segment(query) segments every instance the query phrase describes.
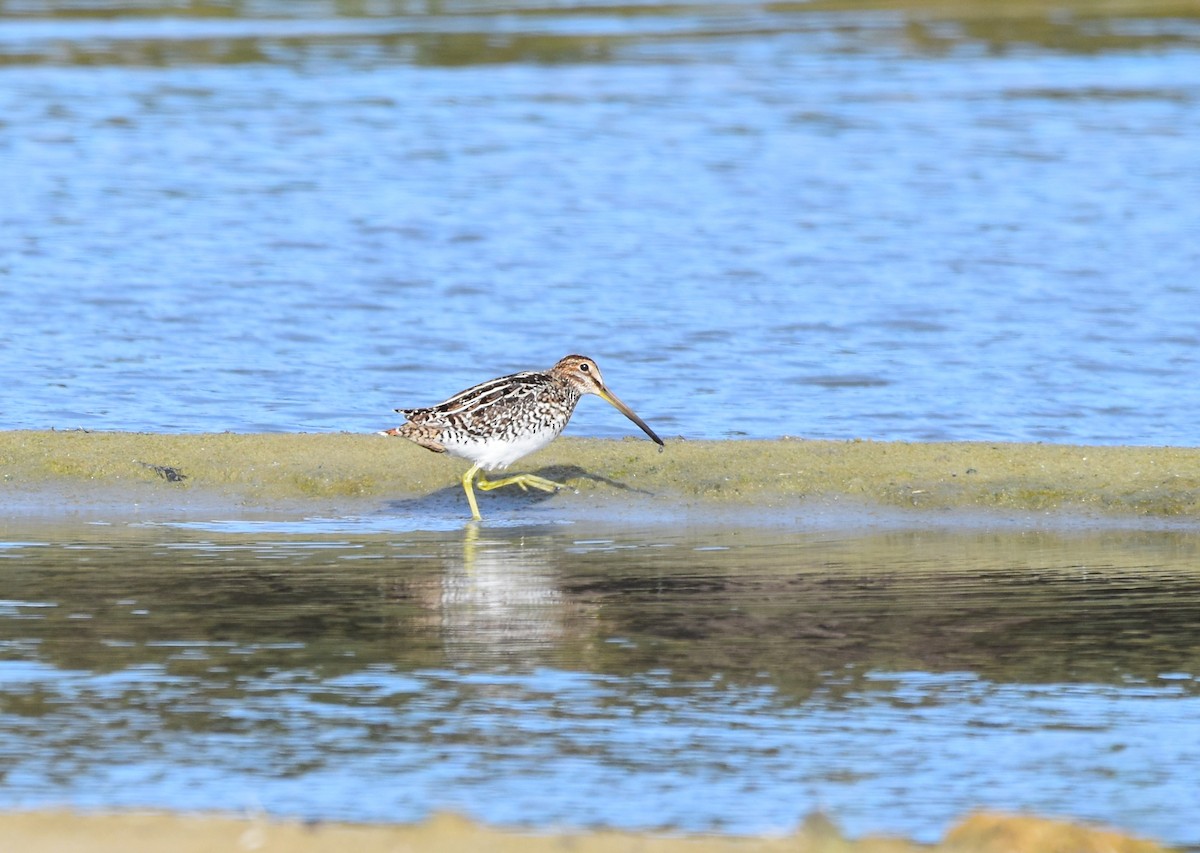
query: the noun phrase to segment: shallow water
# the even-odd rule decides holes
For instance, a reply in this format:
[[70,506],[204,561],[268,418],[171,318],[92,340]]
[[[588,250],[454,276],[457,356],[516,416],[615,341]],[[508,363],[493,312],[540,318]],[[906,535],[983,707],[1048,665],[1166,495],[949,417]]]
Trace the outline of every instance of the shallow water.
[[[1200,443],[1195,216],[1200,187],[1192,128],[1200,126],[1200,17],[1177,3],[1134,3],[1126,13],[1008,11],[993,18],[974,2],[871,11],[858,4],[361,3],[263,2],[216,4],[7,0],[0,4],[0,378],[7,391],[0,426],[189,431],[375,430],[393,424],[392,406],[431,404],[476,381],[512,370],[544,367],[571,350],[596,356],[613,388],[662,434],[1020,440],[1191,445]],[[632,429],[617,413],[595,404],[578,414],[573,431],[611,437]]]
[[591,826],[756,832],[788,830],[814,809],[829,813],[848,833],[892,832],[932,841],[967,810],[981,806],[1099,820],[1175,844],[1200,846],[1194,817],[1200,762],[1200,679],[1195,616],[1200,600],[1200,537],[1194,532],[1095,528],[1030,531],[1007,526],[908,527],[883,521],[849,531],[825,522],[801,530],[548,523],[441,531],[413,530],[409,518],[386,510],[368,516],[297,519],[8,525],[0,549],[0,808],[51,805],[252,811],[314,819],[405,821],[450,808],[487,821],[536,827]]

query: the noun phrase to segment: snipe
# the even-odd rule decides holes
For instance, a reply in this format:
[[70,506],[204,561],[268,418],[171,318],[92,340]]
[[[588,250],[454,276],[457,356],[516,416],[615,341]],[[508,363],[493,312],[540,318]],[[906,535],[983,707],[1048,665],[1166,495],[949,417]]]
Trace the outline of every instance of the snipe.
[[583,394],[594,394],[603,398],[640,427],[661,448],[664,442],[632,410],[607,389],[595,361],[582,355],[567,355],[546,372],[524,372],[493,379],[467,389],[439,404],[428,408],[396,409],[408,422],[380,434],[404,437],[434,452],[446,452],[474,463],[461,477],[473,519],[481,520],[473,489],[473,484],[486,491],[509,485],[555,492],[564,485],[532,474],[521,474],[487,481],[479,472],[503,469],[519,459],[547,445],[563,431]]

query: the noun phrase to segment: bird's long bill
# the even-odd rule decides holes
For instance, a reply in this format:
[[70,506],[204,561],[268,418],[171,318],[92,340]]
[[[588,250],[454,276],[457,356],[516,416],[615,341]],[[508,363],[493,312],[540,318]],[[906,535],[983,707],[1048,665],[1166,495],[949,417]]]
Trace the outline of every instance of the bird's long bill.
[[661,447],[665,444],[654,431],[625,404],[605,387],[601,386],[599,390],[599,395],[642,429],[651,439]]

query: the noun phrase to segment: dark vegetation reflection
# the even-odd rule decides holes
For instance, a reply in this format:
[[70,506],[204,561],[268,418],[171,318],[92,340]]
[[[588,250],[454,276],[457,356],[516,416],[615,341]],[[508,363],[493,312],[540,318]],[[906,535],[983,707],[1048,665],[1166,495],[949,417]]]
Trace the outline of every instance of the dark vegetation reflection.
[[851,673],[882,671],[970,672],[996,682],[1088,682],[1120,685],[1196,668],[1200,646],[1194,627],[1200,592],[1194,534],[1163,532],[1068,534],[885,533],[857,541],[742,531],[711,547],[671,534],[631,540],[600,534],[594,540],[552,528],[487,529],[469,525],[465,532],[365,537],[228,536],[158,529],[130,532],[113,540],[15,546],[0,551],[7,601],[0,613],[0,642],[4,659],[34,659],[65,670],[111,671],[154,663],[174,675],[202,675],[207,689],[228,690],[266,673],[302,668],[324,678],[382,664],[400,671],[448,667],[551,666],[616,675],[664,669],[683,682],[720,677],[734,683],[770,683],[785,696],[804,698]]
[[[1200,42],[1196,10],[1176,2],[1107,4],[1099,14],[1089,2],[1004,4],[909,2],[901,6],[833,0],[824,2],[737,4],[686,3],[654,5],[437,3],[284,2],[143,4],[115,2],[98,5],[48,1],[42,3],[0,4],[0,13],[17,26],[24,20],[50,19],[59,27],[40,27],[0,40],[0,65],[126,65],[257,64],[326,60],[445,66],[527,63],[619,62],[660,54],[678,58],[681,43],[706,41],[718,49],[723,41],[739,38],[773,39],[782,36],[819,36],[821,51],[855,53],[866,47],[914,55],[940,56],[981,49],[993,55],[1029,50],[1082,54],[1193,47]],[[179,23],[169,35],[153,24],[163,15]],[[120,28],[86,27],[88,21],[121,22]]]

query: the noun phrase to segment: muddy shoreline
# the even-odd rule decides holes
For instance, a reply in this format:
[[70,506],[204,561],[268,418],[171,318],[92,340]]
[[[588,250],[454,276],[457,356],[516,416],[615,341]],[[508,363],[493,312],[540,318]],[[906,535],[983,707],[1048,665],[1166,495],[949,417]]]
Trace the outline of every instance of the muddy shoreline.
[[888,836],[846,840],[833,824],[818,815],[807,820],[794,834],[774,837],[704,836],[611,831],[537,832],[492,828],[452,815],[437,815],[419,824],[387,826],[326,823],[309,824],[256,818],[148,813],[90,815],[48,811],[0,814],[0,836],[15,849],[31,852],[72,850],[90,853],[126,853],[133,850],[172,850],[178,853],[218,850],[271,850],[292,853],[322,853],[335,851],[460,850],[519,851],[531,853],[567,850],[596,853],[637,850],[646,853],[763,853],[798,850],[813,853],[915,853],[919,851],[955,851],[959,853],[1017,853],[1052,850],[1071,850],[1075,853],[1160,853],[1168,848],[1112,830],[1028,816],[972,814],[950,829],[942,841],[931,847]]
[[[927,443],[782,439],[771,441],[668,441],[664,453],[647,441],[563,438],[514,467],[566,483],[570,491],[550,499],[567,508],[634,505],[668,509],[686,507],[718,517],[785,515],[796,507],[867,506],[902,513],[924,510],[992,513],[1087,514],[1103,518],[1200,522],[1200,448],[1083,446],[984,442]],[[458,481],[464,461],[429,452],[400,439],[354,434],[168,434],[69,431],[0,431],[0,494],[13,514],[43,516],[85,511],[90,505],[283,510],[330,506],[351,509],[402,500],[410,511],[453,515],[462,496]],[[484,509],[502,492],[516,492],[502,499],[519,508],[520,492],[510,488],[480,496]]]

